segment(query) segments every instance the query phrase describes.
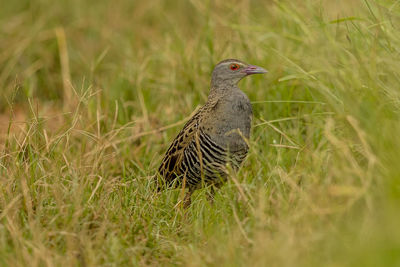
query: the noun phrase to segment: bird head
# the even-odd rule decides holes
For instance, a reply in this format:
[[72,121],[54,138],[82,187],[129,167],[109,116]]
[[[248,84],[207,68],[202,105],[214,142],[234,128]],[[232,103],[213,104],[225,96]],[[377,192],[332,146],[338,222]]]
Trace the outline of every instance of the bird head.
[[268,72],[261,67],[253,65],[248,64],[236,59],[227,59],[218,63],[215,67],[212,73],[212,86],[227,85],[235,85],[243,78],[249,75],[256,74],[263,74]]

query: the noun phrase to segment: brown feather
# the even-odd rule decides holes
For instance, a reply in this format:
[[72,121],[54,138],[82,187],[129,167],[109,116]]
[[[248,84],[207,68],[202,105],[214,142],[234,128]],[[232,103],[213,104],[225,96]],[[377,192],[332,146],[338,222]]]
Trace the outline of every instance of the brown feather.
[[167,186],[171,185],[174,182],[175,178],[185,174],[179,171],[183,158],[183,154],[185,150],[190,143],[198,132],[200,123],[205,115],[210,110],[218,103],[217,99],[209,102],[198,110],[192,117],[184,126],[183,128],[178,134],[168,149],[157,172],[163,177],[164,181]]

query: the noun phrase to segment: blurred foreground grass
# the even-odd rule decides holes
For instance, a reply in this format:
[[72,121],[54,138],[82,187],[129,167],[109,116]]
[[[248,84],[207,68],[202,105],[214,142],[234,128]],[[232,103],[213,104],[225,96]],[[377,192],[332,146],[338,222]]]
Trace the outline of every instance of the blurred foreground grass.
[[[20,0],[1,5],[0,15],[0,265],[7,266],[183,265],[188,266],[400,266],[400,123],[400,55],[400,2],[383,0],[347,1],[160,1],[80,1]],[[267,76],[247,78],[240,86],[252,100],[255,115],[250,154],[241,170],[217,194],[213,206],[206,199],[204,190],[195,195],[193,204],[186,214],[176,206],[180,191],[170,190],[157,195],[151,189],[151,178],[169,143],[194,109],[206,101],[211,69],[219,60],[232,57],[262,66],[270,70]]]

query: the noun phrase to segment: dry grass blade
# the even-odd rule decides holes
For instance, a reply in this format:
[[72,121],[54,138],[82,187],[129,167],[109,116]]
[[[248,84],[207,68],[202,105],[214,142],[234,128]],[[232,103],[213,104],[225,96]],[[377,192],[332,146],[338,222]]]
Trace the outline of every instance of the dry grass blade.
[[282,131],[280,130],[275,126],[271,123],[267,121],[263,120],[264,121],[263,123],[269,126],[273,129],[280,134],[288,141],[294,146],[298,148],[299,146],[290,138]]
[[55,29],[56,36],[58,45],[61,68],[63,90],[64,110],[70,110],[74,108],[76,104],[76,100],[75,100],[73,87],[71,85],[71,79],[69,62],[69,58],[65,31],[63,27],[59,27]]

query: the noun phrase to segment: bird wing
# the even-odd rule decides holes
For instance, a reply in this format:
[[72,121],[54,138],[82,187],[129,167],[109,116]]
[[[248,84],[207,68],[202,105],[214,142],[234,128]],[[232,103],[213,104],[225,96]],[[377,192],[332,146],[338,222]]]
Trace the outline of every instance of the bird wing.
[[218,97],[213,98],[209,98],[205,105],[200,108],[191,118],[184,126],[172,143],[166,153],[158,170],[158,173],[164,178],[164,182],[168,185],[172,184],[175,178],[185,175],[181,172],[181,165],[183,161],[184,157],[184,151],[198,134],[200,125],[203,118],[208,116],[209,111],[213,110],[217,105],[219,101]]
[[168,149],[166,153],[158,170],[158,172],[165,180],[165,184],[169,185],[173,182],[175,178],[184,174],[185,173],[181,173],[180,168],[183,160],[185,148],[189,145],[195,136],[198,131],[199,126],[199,122],[201,118],[201,114],[203,113],[204,107],[202,107],[184,126],[183,128],[176,137]]

